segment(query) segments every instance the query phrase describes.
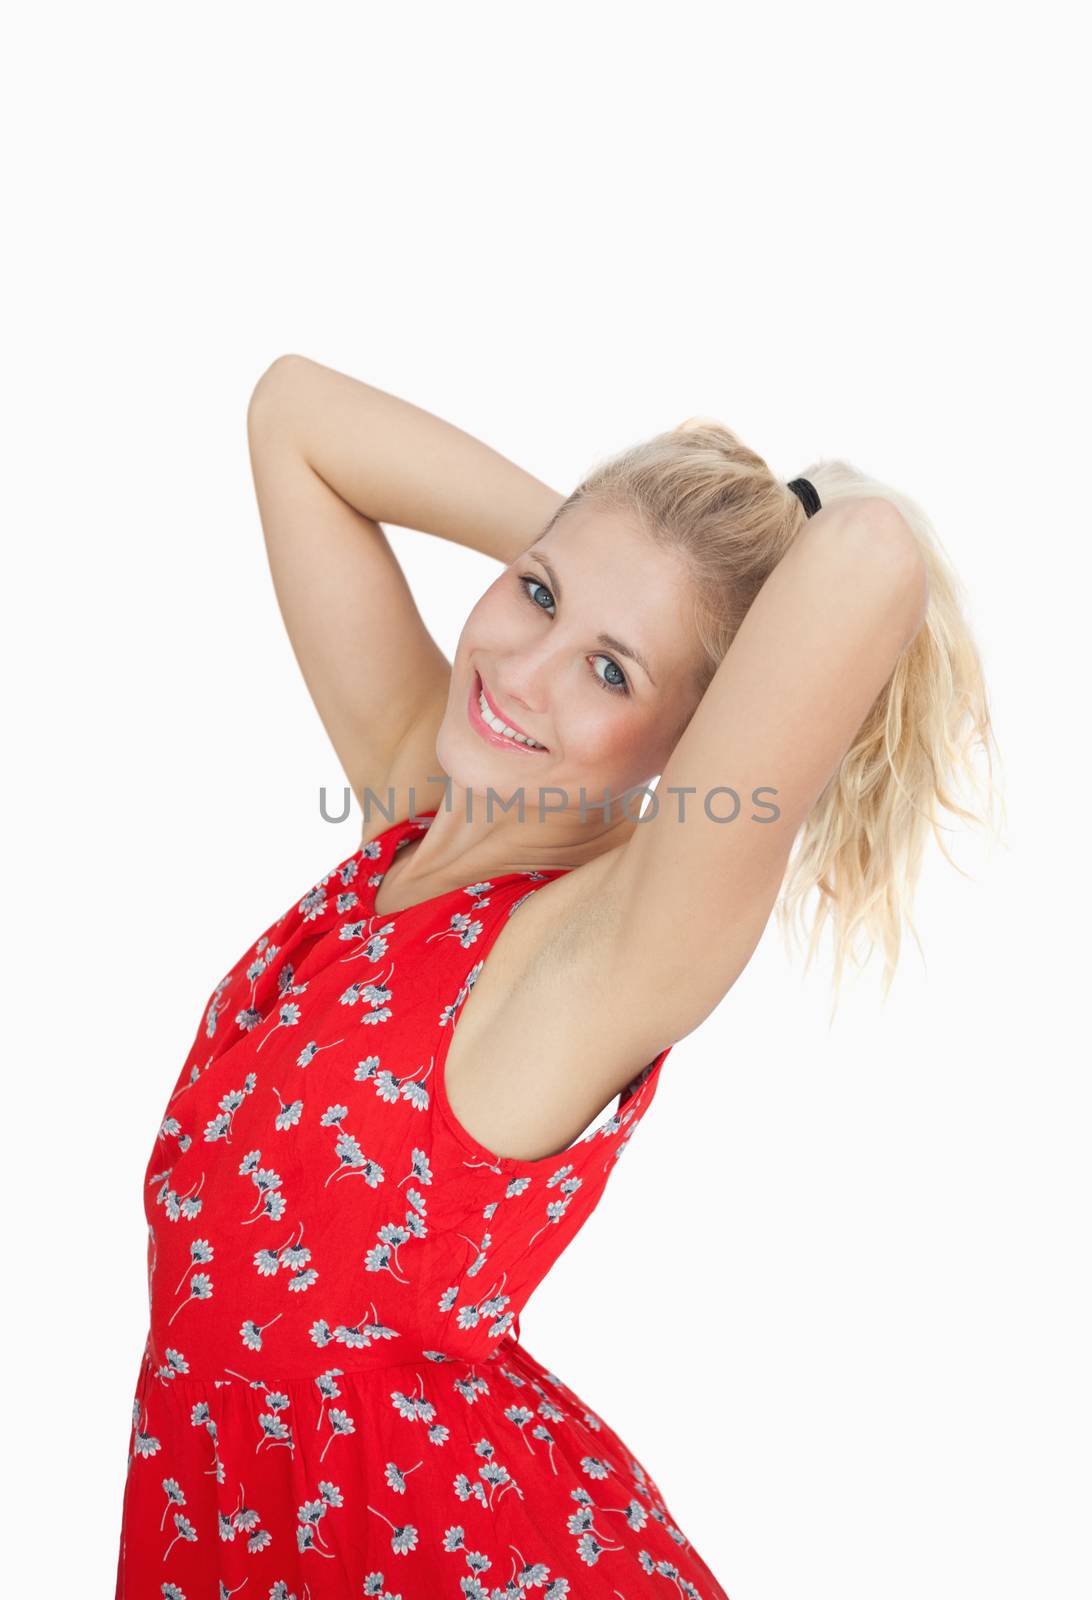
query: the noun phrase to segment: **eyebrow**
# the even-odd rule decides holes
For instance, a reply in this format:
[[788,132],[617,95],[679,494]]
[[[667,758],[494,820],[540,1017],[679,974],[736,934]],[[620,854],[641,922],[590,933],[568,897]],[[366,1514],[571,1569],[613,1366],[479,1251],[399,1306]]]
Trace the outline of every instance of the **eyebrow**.
[[[609,649],[636,662],[643,670],[655,688],[656,681],[645,657],[640,651],[607,633],[601,632],[597,636],[597,641]],[[562,585],[555,570],[541,553],[533,545],[526,554],[538,562],[548,574],[553,589],[559,601],[562,599]]]

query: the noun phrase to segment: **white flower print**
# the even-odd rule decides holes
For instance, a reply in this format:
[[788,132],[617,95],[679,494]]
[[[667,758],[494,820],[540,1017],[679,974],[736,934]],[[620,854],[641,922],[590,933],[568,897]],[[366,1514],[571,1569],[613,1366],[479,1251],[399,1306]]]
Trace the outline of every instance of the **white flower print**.
[[262,1335],[268,1327],[273,1325],[283,1313],[278,1312],[276,1316],[261,1325],[249,1319],[243,1323],[240,1331],[242,1340],[245,1347],[250,1350],[258,1351],[262,1350]]
[[400,1526],[395,1525],[385,1514],[369,1504],[367,1509],[383,1519],[392,1530],[391,1545],[392,1551],[397,1554],[405,1554],[415,1549],[418,1541],[418,1529],[411,1524]]
[[172,1518],[175,1529],[175,1535],[168,1545],[164,1553],[164,1560],[179,1539],[184,1539],[192,1542],[196,1540],[198,1536],[196,1527],[181,1513],[176,1513]]
[[168,1320],[168,1326],[174,1319],[191,1301],[211,1299],[213,1291],[213,1282],[207,1274],[193,1274],[189,1281],[190,1295],[172,1313]]
[[298,1548],[301,1554],[307,1551],[314,1551],[330,1559],[335,1559],[334,1552],[329,1549],[324,1541],[321,1523],[329,1508],[342,1506],[341,1491],[331,1483],[321,1481],[318,1486],[318,1496],[300,1507],[298,1512],[299,1524],[297,1535]]
[[343,1041],[339,1039],[327,1045],[320,1045],[314,1041],[310,1041],[298,1055],[296,1064],[302,1068],[306,1068],[321,1050],[328,1050],[337,1048]]
[[397,1494],[406,1494],[406,1481],[409,1474],[421,1466],[424,1462],[420,1461],[413,1466],[403,1470],[398,1468],[394,1462],[387,1462],[385,1473],[389,1487]]
[[180,1486],[174,1478],[164,1478],[162,1485],[166,1497],[166,1502],[160,1524],[160,1528],[163,1528],[168,1510],[173,1506],[181,1506],[186,1504],[186,1498]]
[[274,1121],[274,1126],[277,1131],[286,1131],[298,1125],[301,1119],[304,1103],[301,1099],[297,1099],[290,1104],[285,1103],[275,1086],[271,1086],[281,1108]]

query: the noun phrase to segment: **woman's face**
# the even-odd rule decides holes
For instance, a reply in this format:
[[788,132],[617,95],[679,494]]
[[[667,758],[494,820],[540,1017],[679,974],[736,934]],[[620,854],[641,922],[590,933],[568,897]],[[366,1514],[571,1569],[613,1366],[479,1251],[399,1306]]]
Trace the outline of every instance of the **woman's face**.
[[[691,585],[678,558],[655,545],[625,515],[578,504],[503,572],[476,603],[464,626],[454,658],[447,709],[437,737],[437,757],[452,781],[467,789],[509,797],[522,788],[525,804],[538,806],[539,788],[560,789],[566,798],[551,797],[550,809],[568,808],[598,801],[608,788],[613,799],[660,773],[699,697],[695,680],[700,648],[690,619]],[[529,736],[539,748],[530,748],[488,725],[490,720]],[[482,716],[479,698],[483,690],[489,710]]]

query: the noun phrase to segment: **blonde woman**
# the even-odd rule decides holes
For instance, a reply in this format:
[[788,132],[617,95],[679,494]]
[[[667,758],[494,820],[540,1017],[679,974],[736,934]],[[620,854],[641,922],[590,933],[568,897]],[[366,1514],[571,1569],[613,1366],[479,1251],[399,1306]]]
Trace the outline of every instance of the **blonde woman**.
[[[285,356],[258,380],[248,413],[252,468],[276,593],[302,672],[366,820],[359,848],[325,874],[246,950],[206,1002],[148,1162],[150,1324],[134,1405],[116,1595],[253,1595],[488,1600],[726,1595],[648,1472],[609,1424],[519,1342],[519,1310],[589,1215],[652,1100],[669,1049],[708,1017],[744,970],[773,912],[787,919],[813,888],[835,935],[836,980],[860,937],[882,946],[889,984],[927,832],[952,795],[975,747],[993,742],[982,675],[952,573],[914,503],[840,463],[820,462],[787,484],[727,428],[698,418],[601,463],[565,497],[466,434],[409,403],[303,357]],[[431,639],[382,529],[389,521],[490,554],[504,567],[472,610],[450,663]]]

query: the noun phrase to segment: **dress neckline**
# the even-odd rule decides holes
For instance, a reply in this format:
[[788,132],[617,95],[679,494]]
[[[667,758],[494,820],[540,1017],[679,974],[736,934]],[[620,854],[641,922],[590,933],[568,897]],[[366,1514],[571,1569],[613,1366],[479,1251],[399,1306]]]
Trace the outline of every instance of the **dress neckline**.
[[[414,834],[421,836],[426,832],[430,821],[439,813],[437,807],[411,818],[404,818],[388,826],[361,848],[359,853],[371,866],[375,882],[366,880],[363,889],[365,901],[365,914],[379,918],[385,922],[438,904],[449,898],[460,897],[472,902],[495,887],[516,879],[525,878],[536,882],[562,876],[573,868],[518,869],[494,875],[487,879],[478,879],[442,891],[406,906],[389,911],[379,911],[375,904],[379,888],[402,843]],[[374,852],[378,845],[378,854],[364,855],[370,849]]]

